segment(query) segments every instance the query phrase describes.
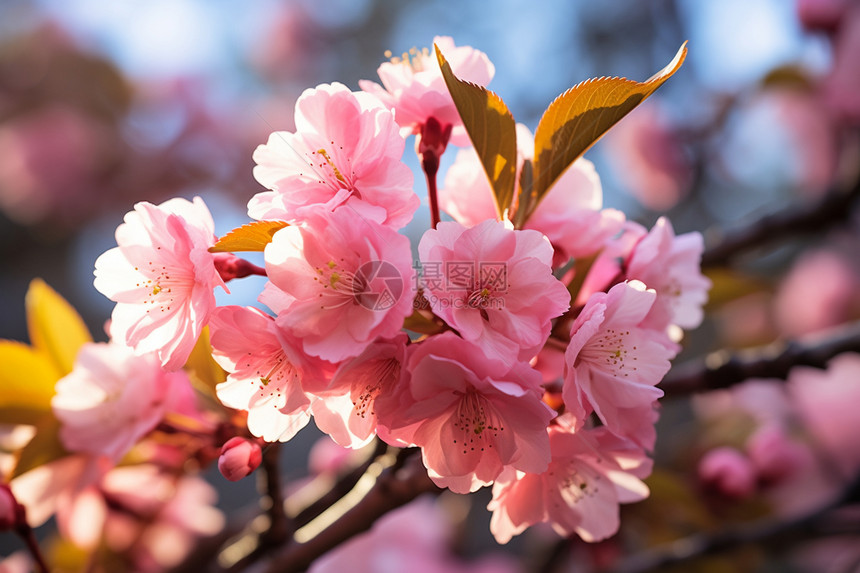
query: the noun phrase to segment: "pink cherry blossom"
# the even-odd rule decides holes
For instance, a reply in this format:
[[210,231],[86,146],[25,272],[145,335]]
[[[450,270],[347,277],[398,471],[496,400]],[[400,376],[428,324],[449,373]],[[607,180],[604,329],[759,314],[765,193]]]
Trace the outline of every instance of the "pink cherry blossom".
[[151,431],[162,419],[168,406],[169,396],[183,386],[189,386],[190,382],[184,372],[164,372],[155,354],[138,356],[130,349],[120,344],[88,343],[81,348],[72,372],[56,383],[56,394],[52,400],[52,410],[61,424],[60,436],[65,447],[69,451],[109,456],[115,463],[119,461],[139,439]]
[[463,338],[477,344],[489,358],[509,364],[517,360],[526,361],[535,356],[549,336],[552,319],[568,310],[570,296],[565,286],[551,274],[552,247],[543,235],[533,230],[514,230],[508,224],[493,220],[487,220],[469,229],[457,222],[443,222],[423,235],[418,248],[423,271],[424,294],[434,312],[460,333]]
[[408,223],[420,202],[412,188],[413,178],[411,170],[401,160],[405,144],[392,113],[368,93],[352,93],[344,84],[323,85],[305,91],[296,103],[295,115],[296,133],[279,131],[271,134],[266,144],[258,147],[254,154],[254,177],[271,191],[258,193],[249,202],[248,213],[254,219],[281,219],[293,223],[301,222],[314,212],[349,207],[353,214],[397,229]]
[[857,302],[856,294],[860,288],[860,275],[854,262],[836,251],[828,250],[808,251],[800,256],[784,279],[780,283],[776,295],[773,299],[774,318],[780,331],[786,336],[794,337],[836,326],[850,317],[852,308]]
[[626,189],[646,208],[658,211],[666,211],[678,203],[689,191],[693,174],[691,162],[665,112],[656,102],[652,101],[628,116],[608,133],[605,142],[614,171]]
[[[348,210],[337,210],[325,216],[316,217],[299,226],[291,226],[278,231],[265,250],[266,267],[271,285],[280,292],[281,299],[273,309],[278,313],[277,321],[301,340],[305,353],[335,362],[359,355],[376,337],[394,337],[400,330],[404,319],[412,313],[412,289],[414,272],[409,240],[391,229],[367,220],[358,219]],[[271,290],[260,300],[265,303],[274,296]]]
[[578,425],[582,425],[593,410],[610,431],[630,439],[642,447],[652,449],[656,436],[653,425],[657,417],[653,404],[664,393],[655,386],[669,369],[672,353],[662,341],[664,334],[643,327],[642,323],[655,302],[656,294],[637,281],[615,285],[608,293],[594,293],[571,327],[571,340],[565,354],[567,366],[563,394],[565,406]]
[[124,223],[117,228],[116,237],[119,246],[102,254],[95,263],[95,288],[117,303],[112,315],[110,330],[112,338],[130,345],[139,355],[156,351],[165,369],[176,370],[185,363],[215,304],[213,289],[217,286],[227,289],[216,269],[213,256],[207,249],[215,243],[214,226],[210,213],[199,197],[192,202],[176,197],[156,206],[146,202],[138,203],[133,211],[126,214]]
[[[420,51],[416,49],[381,64],[377,71],[383,85],[367,80],[358,81],[361,89],[374,95],[388,107],[395,110],[395,117],[404,135],[420,133],[422,127],[432,116],[443,126],[449,125],[453,127],[451,142],[460,146],[470,145],[469,139],[443,77],[434,50],[424,48]],[[436,36],[433,40],[451,66],[452,71],[459,78],[485,87],[494,76],[495,68],[484,53],[467,46],[456,47],[452,38]]]
[[[552,266],[561,266],[572,257],[590,256],[600,250],[610,237],[618,233],[625,219],[623,213],[614,209],[602,209],[602,189],[599,177],[592,163],[582,157],[572,164],[553,185],[548,193],[527,222],[524,228],[537,230],[547,236],[555,250]],[[440,207],[459,222],[471,227],[496,216],[491,187],[478,157],[473,149],[459,150],[455,161],[446,174],[444,187],[439,190]],[[534,137],[523,124],[517,124],[518,173],[525,159],[532,159],[534,154]]]
[[213,357],[229,374],[227,380],[216,387],[217,396],[222,403],[229,407],[248,411],[248,428],[252,434],[267,441],[288,441],[310,421],[310,401],[305,388],[324,387],[325,378],[334,370],[330,364],[303,354],[300,341],[277,325],[274,319],[258,309],[234,306],[218,307],[213,314],[210,327]]
[[111,502],[104,521],[103,536],[105,544],[114,552],[121,553],[133,563],[134,570],[143,573],[155,573],[171,569],[180,563],[194,547],[199,538],[216,534],[224,525],[224,515],[214,507],[217,497],[215,489],[204,480],[194,475],[173,476],[150,463],[115,468],[103,478],[98,487],[103,498]]
[[493,512],[490,528],[498,543],[505,543],[533,524],[547,522],[560,536],[569,537],[575,533],[588,542],[600,541],[615,534],[619,526],[619,504],[639,501],[649,496],[648,487],[640,480],[650,474],[652,464],[643,451],[628,440],[615,436],[604,428],[574,431],[566,424],[552,424],[548,429],[553,459],[544,473],[523,473],[508,467],[496,481],[493,488],[493,498],[487,508]]
[[627,278],[642,281],[647,287],[656,291],[657,297],[645,324],[651,328],[663,330],[674,325],[683,328],[696,328],[703,319],[703,307],[712,282],[701,274],[700,263],[703,245],[702,234],[695,232],[676,236],[668,219],[661,217],[650,231],[639,240],[627,261]]
[[707,486],[723,496],[736,499],[744,499],[749,497],[756,491],[756,471],[750,459],[737,449],[730,447],[721,447],[708,451],[699,463],[698,470],[699,479]]
[[403,332],[393,338],[376,340],[360,355],[341,364],[327,389],[316,393],[318,397],[313,403],[312,408],[316,425],[339,445],[352,448],[359,448],[367,444],[376,435],[378,419],[376,408],[376,398],[381,394],[391,392],[400,378],[401,368],[405,360],[407,337]]
[[238,481],[252,473],[260,464],[262,460],[262,450],[257,442],[236,436],[230,439],[222,446],[218,463],[218,469],[225,478],[231,481]]
[[405,371],[394,395],[380,395],[376,401],[378,410],[389,414],[387,423],[394,437],[421,447],[424,463],[431,478],[438,485],[459,493],[474,491],[491,483],[507,465],[526,471],[539,472],[544,470],[549,460],[549,449],[546,426],[555,413],[541,401],[541,375],[524,363],[506,364],[485,358],[481,348],[448,331],[409,347]]
[[794,367],[789,374],[789,392],[797,411],[830,464],[839,470],[837,474],[846,481],[852,479],[860,468],[860,445],[856,439],[860,430],[860,421],[856,414],[856,406],[860,397],[860,353],[844,353],[830,360],[826,371],[808,367]]

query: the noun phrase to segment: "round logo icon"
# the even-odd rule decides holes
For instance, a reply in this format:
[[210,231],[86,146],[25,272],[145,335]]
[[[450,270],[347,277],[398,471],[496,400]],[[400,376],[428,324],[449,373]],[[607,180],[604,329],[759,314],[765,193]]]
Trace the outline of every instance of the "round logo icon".
[[404,288],[403,278],[397,268],[390,263],[383,261],[370,261],[361,265],[356,271],[353,286],[353,295],[357,303],[370,310],[379,311],[387,310],[396,304],[403,294]]

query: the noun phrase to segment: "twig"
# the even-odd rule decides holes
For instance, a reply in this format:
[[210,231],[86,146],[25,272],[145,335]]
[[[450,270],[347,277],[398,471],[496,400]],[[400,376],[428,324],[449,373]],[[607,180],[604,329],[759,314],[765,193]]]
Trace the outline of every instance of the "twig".
[[740,546],[754,543],[771,548],[789,547],[793,544],[817,537],[846,533],[846,525],[849,525],[847,532],[858,534],[858,525],[855,520],[852,524],[841,524],[830,519],[833,509],[860,501],[860,477],[851,483],[837,500],[797,519],[786,521],[767,519],[751,523],[731,527],[718,532],[697,534],[681,539],[662,547],[634,555],[612,569],[612,573],[644,573],[683,563],[697,558],[725,551]]
[[269,504],[266,508],[270,521],[268,529],[261,537],[261,544],[270,546],[279,545],[287,539],[291,530],[284,508],[284,499],[280,476],[279,461],[280,443],[270,443],[264,450],[262,462],[265,478],[265,501]]
[[387,445],[382,441],[377,439],[374,452],[370,456],[368,460],[340,478],[329,490],[294,516],[292,520],[294,527],[299,528],[307,524],[320,515],[333,504],[345,496],[348,492],[352,490],[371,465],[382,455],[387,451]]
[[790,342],[780,347],[765,347],[739,355],[733,355],[723,352],[713,354],[703,362],[689,363],[673,368],[660,385],[665,393],[665,398],[674,398],[711,390],[726,388],[750,378],[772,378],[785,379],[793,366],[809,366],[824,369],[831,358],[843,352],[860,352],[860,322],[848,325],[828,338],[805,343],[798,341]]
[[[305,543],[289,545],[286,549],[274,558],[267,569],[268,573],[286,573],[304,571],[317,558],[340,544],[369,529],[377,519],[389,512],[410,502],[423,493],[442,491],[429,478],[422,464],[419,462],[405,465],[400,471],[396,471],[394,466],[386,468],[365,496],[335,522]],[[404,454],[404,458],[411,454]]]
[[782,211],[767,215],[747,227],[735,231],[724,236],[715,244],[706,249],[702,257],[702,267],[712,267],[725,265],[731,260],[745,251],[803,233],[811,233],[824,229],[850,217],[852,204],[860,198],[860,180],[849,190],[832,189],[823,198],[813,205],[795,205]]

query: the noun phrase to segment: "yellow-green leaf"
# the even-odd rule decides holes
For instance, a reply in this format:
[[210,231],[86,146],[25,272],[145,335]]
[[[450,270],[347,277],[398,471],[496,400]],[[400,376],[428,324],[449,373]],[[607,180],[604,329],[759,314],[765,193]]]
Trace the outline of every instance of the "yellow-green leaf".
[[679,69],[685,59],[687,51],[685,43],[666,67],[644,82],[639,82],[617,77],[604,77],[587,80],[568,90],[551,103],[541,119],[535,133],[535,146],[534,181],[532,189],[527,193],[527,203],[519,205],[516,220],[518,228],[522,226],[557,179],[572,163],[586,152],[607,130],[648,97]]
[[22,343],[6,340],[0,340],[0,389],[0,408],[23,409],[45,412],[50,411],[50,403],[55,391],[55,384],[61,376],[59,369],[47,354]]
[[68,453],[63,446],[59,434],[59,423],[50,413],[38,424],[36,433],[30,442],[18,453],[15,467],[11,474],[10,480],[35,468],[67,456]]
[[437,46],[436,53],[445,81],[467,132],[486,172],[493,190],[497,213],[500,218],[506,215],[506,211],[510,208],[514,194],[517,156],[515,123],[513,117],[505,104],[499,96],[483,87],[458,79],[453,73],[450,66]]
[[208,251],[212,252],[263,251],[272,240],[275,233],[289,224],[283,221],[258,221],[244,225],[229,232],[218,240]]
[[41,279],[34,279],[31,283],[25,298],[28,328],[32,346],[50,358],[62,376],[72,371],[77,353],[84,343],[91,342],[92,338],[83,320],[71,305]]
[[227,374],[215,361],[212,357],[212,348],[209,340],[209,330],[206,326],[194,347],[186,363],[185,368],[188,371],[192,378],[199,382],[209,391],[214,395],[216,385],[226,380]]

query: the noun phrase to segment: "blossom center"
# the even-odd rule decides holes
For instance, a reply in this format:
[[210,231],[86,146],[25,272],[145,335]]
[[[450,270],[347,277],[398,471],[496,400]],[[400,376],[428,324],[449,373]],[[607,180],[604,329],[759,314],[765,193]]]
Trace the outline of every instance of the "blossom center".
[[294,366],[287,357],[283,349],[279,349],[264,361],[259,363],[255,373],[256,377],[252,379],[252,384],[259,380],[258,390],[260,399],[275,399],[274,408],[280,408],[279,403],[285,392],[286,387],[292,382],[298,380],[298,373]]
[[458,404],[453,423],[454,433],[456,437],[452,442],[462,448],[462,453],[466,454],[476,451],[483,451],[493,447],[495,440],[505,429],[496,411],[483,396],[474,391],[467,391],[461,398]]
[[631,334],[629,330],[620,331],[613,329],[606,329],[598,336],[589,341],[579,354],[578,360],[585,361],[603,370],[607,370],[614,375],[626,377],[639,369],[635,364],[638,359],[636,355],[637,346],[627,344],[627,338]]
[[[354,412],[359,417],[366,418],[368,414],[375,417],[375,399],[399,377],[401,365],[395,357],[384,360],[376,361],[371,371],[361,378],[362,382],[354,384],[351,392]],[[373,382],[364,382],[369,380]]]
[[339,307],[350,303],[358,304],[360,296],[364,294],[369,288],[366,277],[344,268],[333,260],[331,260],[324,265],[314,268],[317,274],[314,278],[322,287],[319,297],[324,300],[326,304],[321,304],[320,308],[326,310]]
[[[158,308],[161,312],[170,311],[177,298],[181,301],[187,298],[188,292],[193,288],[194,280],[193,275],[183,268],[165,265],[158,265],[151,261],[141,268],[137,266],[133,268],[142,274],[144,279],[136,283],[136,287],[145,289],[146,294],[142,304],[148,304]],[[148,314],[151,309],[145,310]],[[162,247],[156,247],[159,251]]]
[[388,58],[392,64],[401,64],[415,73],[421,72],[425,70],[425,65],[430,57],[429,49],[425,47],[419,51],[417,47],[412,47],[408,52],[404,52],[399,56],[393,56],[392,50],[386,50],[384,54],[386,58]]

